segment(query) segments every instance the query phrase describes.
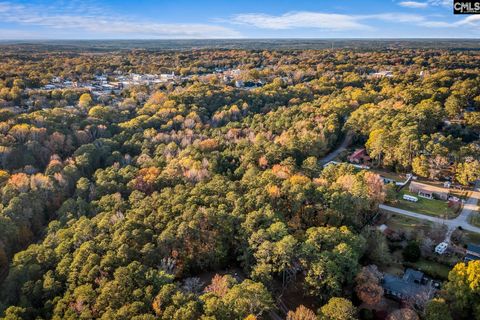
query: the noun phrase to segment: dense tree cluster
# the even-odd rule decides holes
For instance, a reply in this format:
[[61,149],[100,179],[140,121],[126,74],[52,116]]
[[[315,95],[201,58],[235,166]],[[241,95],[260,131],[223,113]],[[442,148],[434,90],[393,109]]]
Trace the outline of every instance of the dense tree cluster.
[[[98,54],[19,52],[6,50],[0,59],[0,170],[0,270],[2,275],[0,311],[8,319],[255,319],[276,310],[276,289],[287,275],[294,274],[306,293],[318,301],[314,311],[302,306],[288,313],[288,319],[355,319],[358,311],[349,300],[354,290],[364,303],[377,303],[383,293],[375,268],[362,267],[359,261],[380,264],[390,255],[383,235],[366,227],[389,192],[378,175],[345,164],[323,168],[320,161],[350,131],[363,141],[376,164],[435,178],[447,169],[464,185],[478,179],[480,148],[478,144],[480,99],[478,74],[474,72],[480,56],[474,53],[425,50],[397,52],[312,51],[272,51],[212,50],[160,52],[139,51]],[[81,90],[38,90],[55,75],[80,80],[115,71],[145,73],[173,72],[194,76],[182,84],[128,87],[118,96],[96,97]],[[472,310],[472,301],[479,296],[472,290],[457,298],[457,286],[466,290],[459,264],[452,272],[446,300],[433,300],[426,313],[434,314],[443,301],[455,301],[454,310]],[[239,68],[243,79],[264,79],[267,85],[253,90],[238,89],[211,75],[215,68]],[[242,269],[238,276],[216,275],[205,284],[200,279],[211,272],[220,273],[232,266]],[[369,77],[369,72],[392,66],[395,77],[380,79]],[[13,107],[28,104],[22,112]]]
[[473,70],[442,70],[421,78],[414,82],[408,77],[404,78],[398,77],[391,81],[381,81],[378,85],[377,94],[382,101],[364,104],[353,112],[345,125],[358,134],[360,138],[365,140],[367,149],[376,164],[401,171],[413,170],[415,174],[432,179],[450,176],[462,184],[467,185],[479,178],[479,165],[480,149],[478,145],[478,115],[480,108],[480,79],[474,75]]

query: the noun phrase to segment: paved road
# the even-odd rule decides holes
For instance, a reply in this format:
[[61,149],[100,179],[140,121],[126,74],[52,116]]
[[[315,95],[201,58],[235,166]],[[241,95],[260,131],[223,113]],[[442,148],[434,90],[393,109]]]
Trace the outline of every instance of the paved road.
[[447,237],[448,242],[452,233],[456,228],[460,226],[464,229],[473,232],[480,233],[480,228],[474,226],[469,223],[470,215],[476,211],[477,211],[477,204],[479,200],[480,196],[480,181],[477,181],[476,185],[469,198],[465,203],[461,212],[459,216],[454,219],[447,220],[414,212],[393,207],[381,204],[379,207],[382,210],[399,214],[419,219],[430,221],[438,224],[442,224],[448,226]]
[[440,223],[447,222],[450,220],[446,220],[439,218],[435,217],[417,213],[410,211],[394,207],[382,204],[380,204],[379,207],[382,210],[390,212],[407,216],[419,219],[430,221],[436,223]]
[[[477,212],[478,208],[477,205],[480,198],[480,181],[477,181],[473,191],[472,191],[471,195],[467,201],[465,202],[461,213],[455,220],[463,226],[464,225],[470,225],[469,222],[472,214],[476,212]],[[479,229],[480,231],[480,228],[475,228]]]
[[[454,230],[460,226],[464,229],[476,233],[480,233],[480,228],[474,226],[469,223],[471,214],[478,210],[477,205],[480,198],[480,181],[477,181],[469,199],[465,202],[462,210],[459,216],[454,219],[448,220],[422,214],[385,205],[381,205],[378,207],[382,210],[408,216],[419,219],[426,220],[439,224],[446,225],[448,229],[446,236],[446,242],[450,241],[450,237]],[[350,145],[352,138],[351,132],[348,132],[340,145],[333,151],[318,161],[323,165],[331,161],[335,158]]]
[[337,157],[340,153],[347,149],[347,148],[350,144],[352,139],[352,135],[350,132],[346,133],[345,137],[341,144],[335,150],[328,154],[323,158],[319,160],[322,165],[327,163],[331,161]]

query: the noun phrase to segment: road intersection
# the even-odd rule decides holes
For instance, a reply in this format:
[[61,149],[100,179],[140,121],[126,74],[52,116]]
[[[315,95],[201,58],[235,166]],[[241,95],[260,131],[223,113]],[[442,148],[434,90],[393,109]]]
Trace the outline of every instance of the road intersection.
[[440,218],[417,213],[412,211],[405,210],[390,206],[382,204],[379,207],[380,210],[407,216],[418,219],[430,221],[439,224],[446,225],[448,229],[447,234],[446,241],[448,242],[452,233],[456,228],[461,227],[462,229],[480,234],[480,228],[472,225],[469,222],[471,218],[471,215],[475,213],[478,209],[477,205],[480,197],[480,181],[477,181],[473,191],[472,191],[470,196],[465,203],[460,214],[456,218],[452,219],[444,219]]

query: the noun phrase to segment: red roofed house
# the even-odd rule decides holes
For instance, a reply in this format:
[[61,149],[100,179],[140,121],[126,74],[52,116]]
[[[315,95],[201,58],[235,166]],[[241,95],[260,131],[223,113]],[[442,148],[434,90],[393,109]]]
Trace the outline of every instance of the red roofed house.
[[370,158],[367,154],[366,150],[364,149],[358,149],[348,157],[348,160],[349,162],[358,164],[363,163],[370,160]]

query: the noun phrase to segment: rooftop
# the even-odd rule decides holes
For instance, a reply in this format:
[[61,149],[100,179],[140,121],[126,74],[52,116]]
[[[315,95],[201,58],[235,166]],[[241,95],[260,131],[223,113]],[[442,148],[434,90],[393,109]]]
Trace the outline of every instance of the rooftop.
[[434,290],[430,283],[424,279],[424,274],[419,271],[411,269],[407,269],[402,278],[389,274],[385,274],[382,283],[384,289],[386,294],[390,295],[402,300],[412,300],[418,303],[424,302],[430,299],[434,291]]
[[407,269],[404,274],[403,279],[408,282],[422,283],[420,282],[422,281],[424,274],[420,271],[411,269]]
[[412,181],[410,184],[410,188],[419,189],[426,191],[440,193],[449,193],[449,190],[444,188],[432,185],[419,182],[415,181]]
[[479,260],[479,258],[480,257],[469,254],[467,254],[464,259],[465,263],[466,262],[472,261]]
[[467,251],[473,252],[480,255],[480,246],[475,245],[471,244],[468,244],[467,247]]
[[354,157],[353,158],[364,156],[366,154],[366,150],[364,149],[357,149],[356,151],[352,153],[350,157]]

